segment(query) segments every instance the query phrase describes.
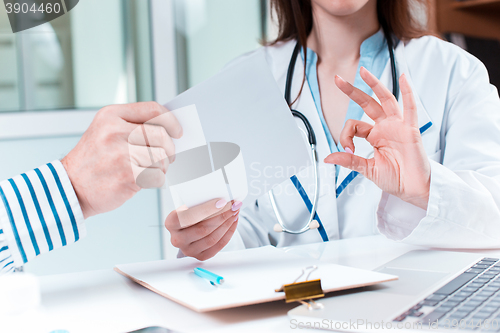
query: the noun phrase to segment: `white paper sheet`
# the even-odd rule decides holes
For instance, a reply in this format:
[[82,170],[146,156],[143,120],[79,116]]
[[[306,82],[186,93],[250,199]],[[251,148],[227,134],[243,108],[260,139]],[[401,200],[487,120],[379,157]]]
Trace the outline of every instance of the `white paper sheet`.
[[[224,170],[229,177],[227,187],[233,195],[232,199],[243,200],[243,207],[252,203],[259,197],[266,194],[270,189],[286,180],[311,163],[308,148],[284,99],[283,95],[270,71],[262,52],[258,52],[230,66],[213,77],[181,94],[167,104],[167,108],[173,111],[184,129],[184,137],[174,141],[177,153],[181,153],[215,143],[231,143],[240,148],[240,155],[227,162]],[[185,205],[189,207],[212,199],[221,198],[220,184],[213,186],[199,179],[197,187],[182,188],[182,194],[172,193],[174,200],[182,197],[182,201],[174,202],[173,206]],[[205,161],[199,163],[199,169],[193,169],[191,165],[181,165],[180,159],[176,159],[167,170],[167,186],[175,186],[179,189],[178,173],[185,182],[208,175]],[[189,172],[195,176],[188,177]],[[206,180],[213,179],[207,176]]]
[[188,105],[188,106],[178,109],[171,111],[177,119],[181,125],[183,129],[183,136],[179,139],[173,139],[176,154],[207,144],[200,119],[195,105]]

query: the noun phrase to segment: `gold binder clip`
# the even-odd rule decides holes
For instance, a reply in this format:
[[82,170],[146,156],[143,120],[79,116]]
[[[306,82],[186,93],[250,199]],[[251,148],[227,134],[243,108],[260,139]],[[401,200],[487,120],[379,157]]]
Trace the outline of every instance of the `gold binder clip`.
[[[301,274],[297,277],[293,283],[283,285],[280,289],[275,289],[276,292],[285,292],[286,303],[295,302],[299,302],[307,306],[309,310],[318,309],[323,308],[323,304],[317,303],[312,299],[323,297],[324,293],[321,286],[321,279],[309,280],[310,274],[319,268],[316,266],[310,266],[303,269]],[[305,273],[305,272],[310,269],[310,270],[304,282],[297,282]],[[307,299],[310,302],[306,302]]]

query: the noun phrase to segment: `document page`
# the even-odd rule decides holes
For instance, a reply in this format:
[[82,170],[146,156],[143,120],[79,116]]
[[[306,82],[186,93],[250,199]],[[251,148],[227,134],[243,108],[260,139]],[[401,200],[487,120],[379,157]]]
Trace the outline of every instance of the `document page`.
[[245,206],[311,164],[309,147],[304,134],[300,131],[280,90],[268,67],[263,53],[259,51],[228,67],[213,77],[181,94],[165,105],[174,113],[184,129],[183,138],[173,140],[176,147],[176,158],[167,171],[167,182],[175,207],[185,206],[190,207],[217,198],[242,201]]

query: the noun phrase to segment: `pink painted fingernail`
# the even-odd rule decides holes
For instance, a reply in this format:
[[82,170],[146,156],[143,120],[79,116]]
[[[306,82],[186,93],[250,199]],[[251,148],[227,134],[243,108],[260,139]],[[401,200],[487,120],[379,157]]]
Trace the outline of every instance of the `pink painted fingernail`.
[[232,206],[232,211],[236,211],[241,208],[242,204],[242,202],[236,201]]
[[239,211],[237,211],[232,215],[235,216],[240,213],[239,212]]
[[218,208],[219,209],[224,207],[227,203],[227,201],[223,199],[222,199],[216,202],[216,208]]
[[352,150],[348,147],[346,147],[344,148],[345,152],[346,152],[350,154],[354,154]]
[[240,216],[236,216],[233,220],[233,223],[237,221],[239,217]]

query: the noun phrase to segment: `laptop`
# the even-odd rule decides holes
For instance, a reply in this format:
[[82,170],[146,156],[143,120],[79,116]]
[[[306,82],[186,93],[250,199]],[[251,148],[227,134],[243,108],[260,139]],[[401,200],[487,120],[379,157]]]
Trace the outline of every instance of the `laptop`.
[[500,262],[498,258],[484,257],[478,254],[424,250],[410,252],[395,259],[376,269],[376,271],[399,276],[399,280],[368,287],[330,294],[328,298],[318,300],[324,306],[320,309],[310,310],[305,306],[300,306],[288,312],[291,328],[314,328],[326,330],[354,332],[391,331],[405,330],[416,331],[429,330],[436,332],[463,331],[500,332]]

